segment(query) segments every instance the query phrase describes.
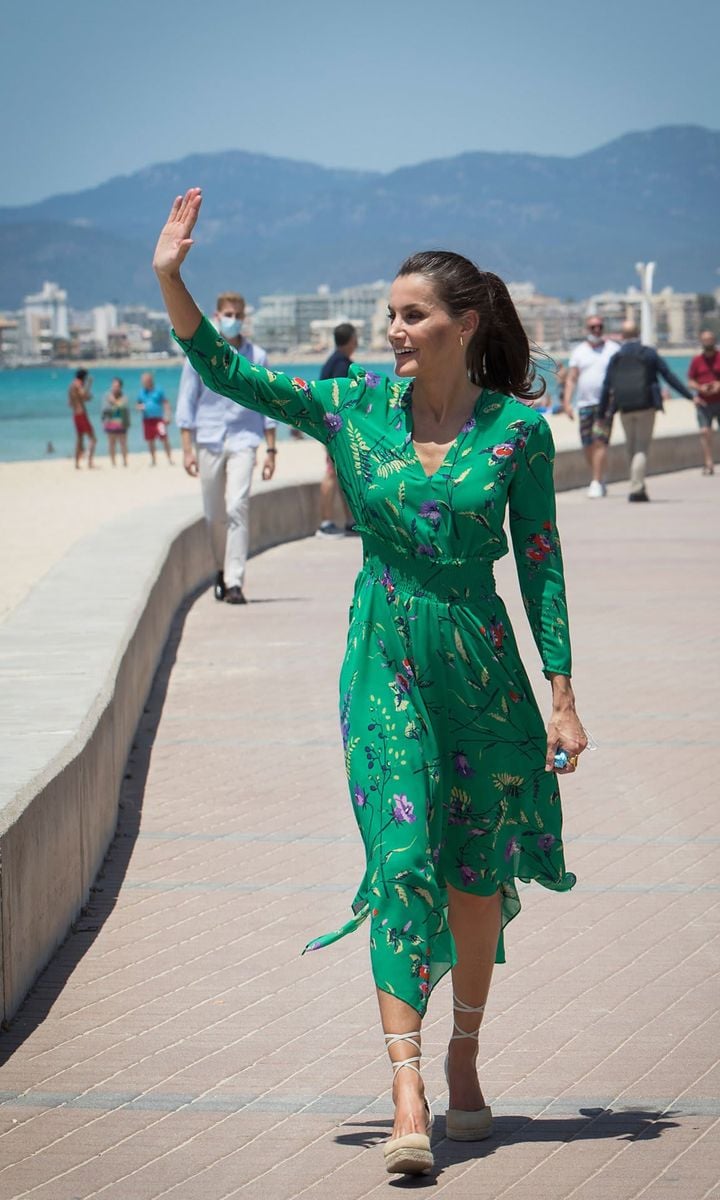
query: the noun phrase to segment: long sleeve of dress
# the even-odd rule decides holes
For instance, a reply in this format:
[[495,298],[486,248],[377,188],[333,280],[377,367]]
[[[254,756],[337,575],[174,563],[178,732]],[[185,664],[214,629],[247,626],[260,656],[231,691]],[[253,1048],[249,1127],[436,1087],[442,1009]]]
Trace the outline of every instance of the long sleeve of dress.
[[562,557],[556,522],[553,476],[554,447],[550,430],[546,422],[541,419],[529,431],[525,444],[519,452],[516,471],[509,488],[510,530],[522,597],[545,673],[571,674],[571,653]]
[[206,386],[248,408],[295,427],[327,445],[344,425],[340,412],[349,399],[354,405],[364,389],[363,381],[356,378],[310,382],[271,371],[234,352],[208,319],[204,316],[192,339],[185,340],[173,335]]

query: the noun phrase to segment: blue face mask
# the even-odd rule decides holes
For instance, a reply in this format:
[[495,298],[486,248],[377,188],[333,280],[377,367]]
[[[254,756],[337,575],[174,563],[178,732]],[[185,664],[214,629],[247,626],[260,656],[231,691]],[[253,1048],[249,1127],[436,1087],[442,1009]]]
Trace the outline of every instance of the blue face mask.
[[220,316],[220,332],[227,338],[233,338],[238,336],[242,330],[243,322],[240,318],[233,317]]

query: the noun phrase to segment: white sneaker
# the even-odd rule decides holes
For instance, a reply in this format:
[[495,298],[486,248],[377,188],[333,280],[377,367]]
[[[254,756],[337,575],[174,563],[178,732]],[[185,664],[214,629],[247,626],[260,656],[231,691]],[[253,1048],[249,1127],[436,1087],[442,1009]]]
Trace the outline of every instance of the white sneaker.
[[606,489],[600,481],[593,480],[589,486],[586,494],[588,498],[593,499],[603,498],[606,494]]
[[330,539],[338,539],[345,537],[345,530],[341,528],[331,521],[324,521],[316,531],[314,536],[317,538]]

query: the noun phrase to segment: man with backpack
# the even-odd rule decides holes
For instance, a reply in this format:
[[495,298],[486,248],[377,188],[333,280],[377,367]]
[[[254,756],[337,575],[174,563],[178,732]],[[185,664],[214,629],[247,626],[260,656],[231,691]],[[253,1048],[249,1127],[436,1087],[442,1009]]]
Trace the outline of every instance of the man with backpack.
[[673,373],[654,348],[642,345],[639,339],[639,330],[633,321],[626,321],[622,327],[622,344],[608,366],[599,401],[598,414],[602,420],[609,414],[619,413],[625,434],[627,451],[630,462],[630,492],[628,498],[630,502],[647,502],[649,498],[645,486],[647,458],[652,437],[656,412],[664,408],[658,376],[662,377],[677,393],[692,401],[694,396]]

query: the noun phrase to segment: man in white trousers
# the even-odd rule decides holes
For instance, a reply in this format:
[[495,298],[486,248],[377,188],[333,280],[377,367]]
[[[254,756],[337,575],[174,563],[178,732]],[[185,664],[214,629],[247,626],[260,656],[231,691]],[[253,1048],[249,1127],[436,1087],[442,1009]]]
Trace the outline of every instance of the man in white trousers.
[[[181,433],[184,466],[189,475],[200,477],[204,510],[217,570],[214,591],[215,599],[233,604],[246,604],[243,588],[248,551],[248,524],[250,488],[258,447],[265,437],[266,449],[262,472],[263,481],[273,478],[276,459],[276,423],[208,389],[189,361],[185,359],[178,393],[176,421]],[[246,303],[240,294],[227,292],[218,297],[214,321],[221,334],[236,351],[258,365],[267,366],[267,353],[242,334]]]

